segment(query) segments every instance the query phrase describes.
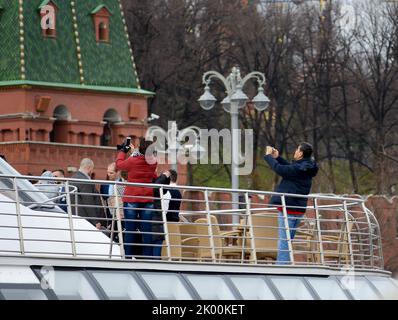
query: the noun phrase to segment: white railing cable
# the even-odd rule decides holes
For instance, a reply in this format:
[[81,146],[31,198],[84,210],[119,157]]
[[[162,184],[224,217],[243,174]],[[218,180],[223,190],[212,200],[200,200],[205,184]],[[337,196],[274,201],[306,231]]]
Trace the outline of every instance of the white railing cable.
[[343,204],[344,213],[345,223],[345,233],[347,237],[343,237],[343,246],[344,244],[344,243],[347,239],[349,253],[350,261],[350,265],[353,266],[355,265],[354,261],[352,244],[351,235],[351,230],[354,228],[348,225],[354,222],[350,221],[349,214],[346,201],[344,199]]
[[208,194],[208,190],[205,190],[204,192],[205,204],[207,214],[207,218],[208,230],[210,247],[212,259],[213,262],[217,262],[216,261],[215,245],[214,240],[213,231],[211,219],[210,210],[209,198]]
[[[316,245],[317,243],[316,247],[319,248],[320,259],[321,261],[321,265],[323,265],[325,264],[324,255],[323,245],[321,228],[320,219],[321,218],[319,212],[318,203],[317,199],[314,199],[315,218],[316,222],[317,236]],[[314,253],[317,254],[318,254],[318,252]]]
[[288,219],[287,209],[286,206],[285,195],[282,195],[281,197],[282,209],[284,222],[285,228],[286,240],[287,242],[289,255],[290,259],[290,263],[293,265],[295,264],[294,261],[294,257],[292,243],[290,235],[290,229]]
[[246,208],[245,225],[243,226],[244,234],[242,242],[243,242],[243,250],[245,250],[246,244],[245,245],[246,233],[247,225],[249,226],[250,240],[250,245],[251,243],[250,250],[250,260],[254,259],[253,260],[254,264],[257,264],[257,253],[256,249],[254,231],[252,218],[251,211],[251,207],[249,195],[246,191],[245,196],[246,204]]
[[17,179],[15,176],[13,179],[13,185],[15,193],[15,203],[16,209],[17,223],[19,238],[20,249],[20,253],[25,256],[24,240],[22,223],[21,212],[21,207],[20,203],[18,190]]

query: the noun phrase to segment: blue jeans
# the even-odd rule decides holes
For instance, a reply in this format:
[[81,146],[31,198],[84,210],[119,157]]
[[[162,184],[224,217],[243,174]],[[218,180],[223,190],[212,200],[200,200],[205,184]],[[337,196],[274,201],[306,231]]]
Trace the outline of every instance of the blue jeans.
[[[131,258],[133,255],[134,244],[138,243],[138,239],[137,229],[143,232],[142,237],[142,244],[152,244],[152,234],[148,234],[148,232],[152,232],[152,223],[148,222],[136,221],[127,221],[131,219],[138,220],[152,220],[152,210],[154,207],[153,203],[137,203],[124,203],[125,228],[126,232],[124,236],[124,246],[125,254],[126,258]],[[153,247],[147,246],[142,246],[142,254],[145,256],[153,256]]]
[[153,251],[152,250],[152,255],[155,257],[160,258],[161,254],[162,247],[163,241],[164,240],[157,240],[153,241],[153,244],[157,246],[152,247]]
[[[278,221],[279,228],[278,231],[279,236],[278,245],[277,264],[290,264],[290,256],[287,238],[286,236],[285,223],[284,217],[282,212],[279,212]],[[290,240],[294,239],[295,233],[303,215],[295,215],[287,214],[288,221],[288,225],[290,232]]]

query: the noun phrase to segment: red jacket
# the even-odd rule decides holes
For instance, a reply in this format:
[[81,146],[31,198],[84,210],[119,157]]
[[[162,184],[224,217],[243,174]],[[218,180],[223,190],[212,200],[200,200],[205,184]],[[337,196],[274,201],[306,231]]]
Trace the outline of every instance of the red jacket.
[[[116,163],[116,168],[119,170],[124,170],[128,171],[128,182],[141,183],[151,183],[156,176],[155,171],[158,163],[150,164],[146,162],[145,156],[141,156],[129,157],[126,160],[126,154],[123,152],[119,152],[117,156]],[[123,199],[123,202],[154,202],[154,200],[150,198],[142,198],[142,196],[147,197],[153,197],[153,188],[140,187],[136,186],[126,186]]]

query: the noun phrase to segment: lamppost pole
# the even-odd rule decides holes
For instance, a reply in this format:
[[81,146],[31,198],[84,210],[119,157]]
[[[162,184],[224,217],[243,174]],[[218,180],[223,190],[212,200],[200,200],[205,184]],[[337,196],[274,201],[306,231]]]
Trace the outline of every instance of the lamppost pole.
[[[216,99],[210,92],[210,85],[212,79],[218,79],[223,83],[227,95],[221,103],[225,111],[230,113],[231,117],[232,154],[231,169],[231,188],[235,190],[239,189],[239,144],[240,140],[239,133],[239,109],[245,107],[249,99],[242,89],[248,80],[253,79],[258,82],[258,92],[252,101],[256,109],[260,111],[266,110],[270,102],[269,98],[265,96],[263,86],[266,80],[264,74],[256,71],[249,73],[242,80],[239,67],[233,67],[231,73],[226,78],[216,71],[208,71],[203,76],[203,83],[205,86],[205,92],[198,100],[202,108],[206,110],[212,109],[215,105]],[[232,192],[232,209],[236,211],[239,207],[239,196],[238,192]],[[239,215],[233,215],[233,223],[239,223]]]
[[168,151],[169,161],[171,165],[171,169],[177,171],[177,153],[179,152],[178,131],[177,126],[175,122],[169,122],[168,135],[167,140],[169,144]]

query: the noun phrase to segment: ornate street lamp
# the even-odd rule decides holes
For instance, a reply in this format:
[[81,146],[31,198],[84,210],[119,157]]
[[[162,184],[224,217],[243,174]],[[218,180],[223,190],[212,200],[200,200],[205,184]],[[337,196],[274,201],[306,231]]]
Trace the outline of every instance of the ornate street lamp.
[[[214,107],[217,100],[211,93],[209,85],[212,79],[217,79],[221,81],[225,88],[227,96],[221,102],[223,109],[231,114],[232,148],[231,181],[233,190],[239,190],[239,164],[238,145],[239,141],[238,130],[239,126],[238,121],[238,114],[240,109],[246,106],[249,99],[247,95],[243,92],[243,88],[249,79],[255,79],[258,83],[258,93],[252,100],[255,108],[259,111],[264,111],[269,107],[270,100],[264,93],[263,87],[266,80],[264,74],[256,71],[250,73],[242,79],[241,77],[240,70],[238,67],[234,67],[231,73],[226,77],[215,71],[208,71],[203,75],[204,93],[198,100],[202,108],[206,110],[210,110]],[[238,209],[238,195],[237,191],[232,193],[232,209]],[[239,221],[239,217],[234,215],[232,219],[235,224]]]

